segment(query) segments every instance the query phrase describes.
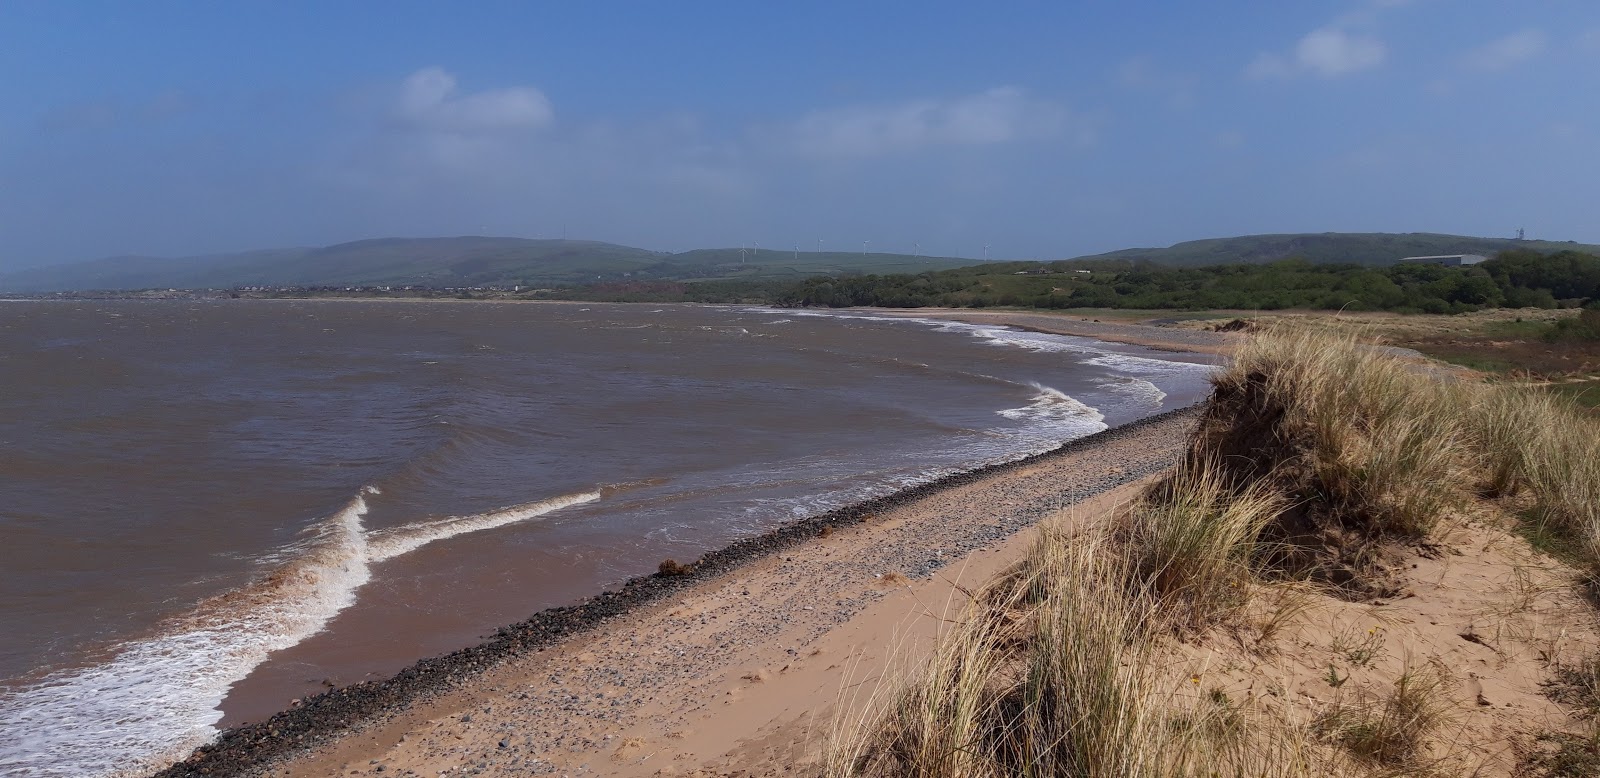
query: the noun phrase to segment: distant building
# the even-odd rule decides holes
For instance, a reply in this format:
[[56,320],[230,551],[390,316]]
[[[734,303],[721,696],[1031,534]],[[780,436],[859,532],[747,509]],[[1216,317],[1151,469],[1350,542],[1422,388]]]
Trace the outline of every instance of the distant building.
[[1400,263],[1433,264],[1451,267],[1457,267],[1474,265],[1484,261],[1488,258],[1482,255],[1464,254],[1451,255],[1423,256],[1401,258]]

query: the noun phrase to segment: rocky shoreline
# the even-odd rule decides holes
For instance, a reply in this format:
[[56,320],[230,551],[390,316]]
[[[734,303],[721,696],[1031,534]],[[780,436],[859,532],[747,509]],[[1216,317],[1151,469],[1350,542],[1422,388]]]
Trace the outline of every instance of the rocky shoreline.
[[[513,658],[539,651],[636,608],[663,600],[669,595],[817,537],[833,526],[859,523],[865,517],[952,488],[1055,457],[1084,453],[1153,425],[1199,412],[1193,406],[1163,413],[1065,443],[1049,452],[945,476],[936,480],[785,525],[705,554],[698,562],[668,574],[662,573],[632,578],[617,591],[607,591],[573,605],[546,609],[523,621],[502,628],[484,642],[451,653],[422,660],[384,680],[360,683],[306,698],[299,705],[262,721],[226,730],[215,741],[194,751],[188,758],[157,773],[158,778],[249,774],[284,758],[328,742],[341,733],[391,713],[402,711],[438,693],[452,689]],[[1107,489],[1138,479],[1148,473],[1129,471],[1106,482]]]

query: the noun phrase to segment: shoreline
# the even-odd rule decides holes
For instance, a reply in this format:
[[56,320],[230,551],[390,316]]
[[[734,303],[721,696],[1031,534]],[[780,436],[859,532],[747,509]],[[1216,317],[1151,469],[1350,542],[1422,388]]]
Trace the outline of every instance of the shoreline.
[[945,319],[973,324],[1004,325],[1027,331],[1087,338],[1107,342],[1147,347],[1158,351],[1226,356],[1236,347],[1239,340],[1236,334],[1199,330],[1157,327],[1147,324],[1091,320],[1078,316],[1030,311],[991,311],[976,309],[946,308],[905,309],[864,307],[844,310],[862,310],[894,317]]
[[[522,621],[502,627],[483,642],[443,655],[422,659],[388,678],[337,688],[302,700],[300,704],[261,721],[224,730],[214,741],[193,751],[189,757],[154,774],[161,777],[248,774],[339,741],[344,736],[472,684],[497,668],[558,646],[576,636],[595,632],[600,626],[701,585],[728,578],[730,574],[831,533],[835,529],[863,523],[874,515],[1055,460],[1088,454],[1167,423],[1184,423],[1198,413],[1199,402],[1066,442],[1046,452],[960,472],[788,524],[706,553],[683,574],[669,576],[659,573],[631,578],[617,590],[608,590],[573,604],[543,610]],[[1166,464],[1157,469],[1114,470],[1092,493],[1100,494],[1160,471]],[[911,574],[927,576],[952,560],[942,559]]]

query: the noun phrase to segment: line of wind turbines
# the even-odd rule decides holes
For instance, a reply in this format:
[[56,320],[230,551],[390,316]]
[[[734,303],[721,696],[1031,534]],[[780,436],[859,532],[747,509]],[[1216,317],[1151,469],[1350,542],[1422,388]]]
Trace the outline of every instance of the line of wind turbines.
[[[760,248],[759,242],[752,242],[752,247],[748,248],[742,243],[740,249],[740,263],[745,264],[747,255],[752,256],[758,255]],[[862,240],[861,256],[865,257],[869,252],[870,240]],[[913,242],[913,258],[921,258],[920,242]],[[982,257],[983,261],[989,261],[990,243],[984,243]],[[816,254],[823,254],[824,239],[818,238],[816,242]],[[793,258],[797,262],[800,250],[797,242],[793,247]]]

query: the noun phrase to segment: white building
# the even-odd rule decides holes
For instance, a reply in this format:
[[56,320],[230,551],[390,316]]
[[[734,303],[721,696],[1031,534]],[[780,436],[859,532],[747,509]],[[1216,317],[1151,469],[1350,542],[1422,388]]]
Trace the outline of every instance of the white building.
[[1425,264],[1435,264],[1450,267],[1457,267],[1474,265],[1484,261],[1488,258],[1482,255],[1464,254],[1450,255],[1422,256],[1402,258],[1398,261],[1402,263]]

